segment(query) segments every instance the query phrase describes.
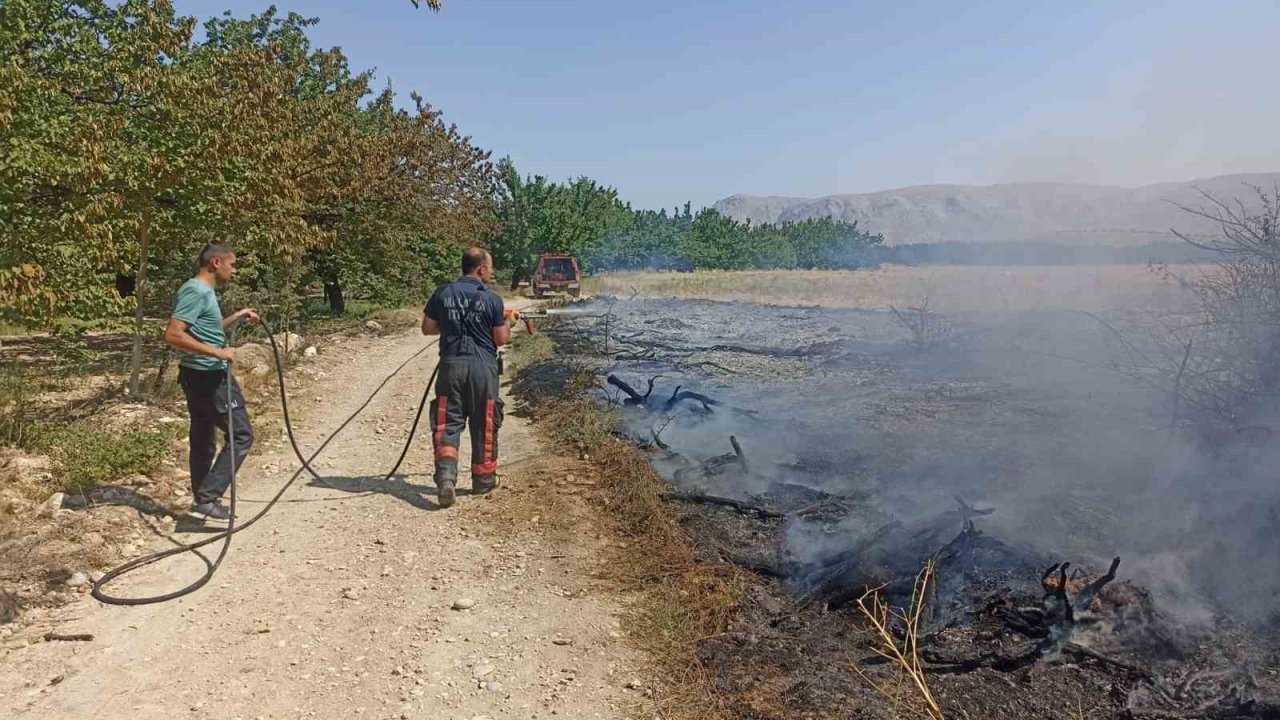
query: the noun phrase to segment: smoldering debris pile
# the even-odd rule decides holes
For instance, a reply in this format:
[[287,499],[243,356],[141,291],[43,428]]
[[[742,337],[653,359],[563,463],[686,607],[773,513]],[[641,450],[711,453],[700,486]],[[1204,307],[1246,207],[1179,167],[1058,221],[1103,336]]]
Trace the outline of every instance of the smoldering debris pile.
[[[975,718],[1067,717],[1067,700],[1084,697],[1099,716],[1239,718],[1280,717],[1279,644],[1213,606],[1212,589],[1171,593],[1194,585],[1194,565],[1173,563],[1183,574],[1169,582],[1151,558],[1170,534],[1133,508],[1152,501],[1137,488],[1117,487],[1116,475],[1099,477],[1091,463],[1098,446],[1072,446],[1082,427],[1079,397],[1054,395],[1061,387],[1017,377],[1006,357],[997,378],[973,371],[979,357],[989,370],[991,348],[967,346],[965,338],[991,334],[990,328],[956,326],[942,348],[921,348],[888,314],[786,310],[714,303],[640,301],[607,305],[600,320],[564,324],[552,332],[602,375],[602,399],[621,408],[631,438],[673,484],[670,493],[709,562],[731,562],[758,574],[764,583],[726,636],[705,642],[702,653],[726,691],[750,717],[823,716],[868,700],[866,677],[884,671],[867,652],[858,602],[874,587],[892,604],[909,604],[920,567],[934,563],[920,654],[944,702]],[[1090,393],[1105,393],[1105,411],[1134,424],[1148,411],[1129,388],[1095,387]],[[1043,479],[1077,473],[1080,482],[1053,487]],[[1133,466],[1104,454],[1106,466]],[[1141,533],[1153,536],[1146,545],[1132,541]],[[1211,611],[1190,615],[1187,604]]]

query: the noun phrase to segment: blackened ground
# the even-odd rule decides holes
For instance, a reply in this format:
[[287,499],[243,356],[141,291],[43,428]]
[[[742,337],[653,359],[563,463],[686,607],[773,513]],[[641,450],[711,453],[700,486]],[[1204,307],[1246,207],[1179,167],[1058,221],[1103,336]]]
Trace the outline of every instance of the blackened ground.
[[[908,599],[914,575],[928,558],[938,558],[937,595],[928,629],[932,687],[950,718],[1267,717],[1279,696],[1275,642],[1265,630],[1280,584],[1274,516],[1280,496],[1254,478],[1258,449],[1221,448],[1239,470],[1223,483],[1223,467],[1171,432],[1170,402],[1149,370],[1135,364],[1133,340],[1117,341],[1117,331],[1140,338],[1141,318],[1125,312],[1105,317],[1053,310],[1017,316],[901,317],[891,312],[840,311],[695,301],[635,300],[574,305],[585,312],[552,330],[564,356],[595,371],[636,441],[654,446],[653,464],[668,477],[704,561],[749,567],[762,577],[728,634],[705,640],[700,651],[743,717],[894,717],[895,709],[873,686],[897,682],[896,672],[875,658],[855,601],[866,587],[884,584],[892,599]],[[1079,623],[1025,623],[1026,612],[1052,613],[1056,600],[1040,583],[1043,568],[1067,560],[1085,573],[1069,579],[1078,587],[1101,574],[1115,554],[1123,557],[1118,579],[1080,613]],[[602,381],[611,372],[647,398],[634,403]]]

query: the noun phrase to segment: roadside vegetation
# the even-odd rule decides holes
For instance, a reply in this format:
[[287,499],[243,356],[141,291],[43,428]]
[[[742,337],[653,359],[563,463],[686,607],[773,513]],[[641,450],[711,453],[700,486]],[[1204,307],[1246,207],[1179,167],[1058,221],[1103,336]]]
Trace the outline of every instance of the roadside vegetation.
[[[154,426],[133,422],[108,422],[92,414],[97,405],[93,387],[78,383],[81,364],[45,363],[38,374],[17,362],[7,362],[0,366],[0,447],[10,447],[33,455],[49,457],[49,471],[34,477],[7,477],[21,486],[12,489],[28,501],[40,503],[55,492],[85,493],[104,483],[134,475],[153,472],[171,453],[170,443],[177,438],[180,428],[177,424]],[[83,354],[97,355],[86,348],[80,349]]]
[[58,479],[55,489],[70,493],[82,493],[96,487],[103,478],[120,478],[154,471],[169,453],[171,441],[177,436],[177,432],[170,432],[137,425],[118,429],[100,427],[93,423],[82,421],[65,424],[43,424],[34,426],[30,442],[26,447],[36,452],[48,454],[54,460]]
[[728,716],[711,671],[702,664],[696,653],[700,641],[725,630],[741,598],[754,581],[749,574],[729,565],[712,566],[699,561],[688,533],[679,524],[671,506],[662,499],[668,486],[643,453],[622,439],[616,410],[601,406],[592,391],[597,386],[591,374],[569,366],[555,356],[555,343],[545,334],[518,341],[512,355],[516,391],[529,406],[538,428],[556,445],[573,448],[591,465],[595,479],[593,505],[601,509],[597,516],[620,542],[611,543],[599,571],[632,596],[623,625],[631,641],[652,659],[659,691],[650,710],[673,720],[720,720]]

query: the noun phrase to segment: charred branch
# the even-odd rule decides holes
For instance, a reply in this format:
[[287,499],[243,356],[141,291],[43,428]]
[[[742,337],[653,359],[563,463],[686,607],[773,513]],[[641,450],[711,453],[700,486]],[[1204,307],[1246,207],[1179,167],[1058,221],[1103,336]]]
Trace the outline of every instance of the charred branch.
[[948,655],[929,648],[921,650],[921,659],[929,664],[927,671],[933,674],[959,674],[971,672],[986,668],[1002,672],[1014,672],[1034,665],[1043,656],[1038,646],[1019,652],[992,651],[980,653],[969,657]]
[[900,527],[901,523],[893,521],[882,526],[868,536],[857,542],[852,548],[833,557],[820,567],[805,574],[800,580],[801,586],[812,588],[801,599],[801,605],[808,605],[820,597],[832,594],[842,589],[856,587],[859,593],[870,583],[871,578],[860,571],[867,551],[880,543]]
[[690,391],[682,391],[682,386],[677,386],[673,392],[671,397],[666,403],[664,407],[664,411],[670,411],[676,407],[681,401],[690,400],[701,403],[703,410],[707,412],[711,412],[713,406],[717,406],[721,404],[719,401],[702,394]]
[[961,497],[955,495],[954,499],[958,504],[960,509],[962,522],[962,527],[969,525],[971,520],[976,517],[981,517],[990,515],[995,512],[995,509],[979,509],[970,505]]
[[719,548],[718,553],[726,562],[761,576],[776,579],[786,579],[787,573],[775,563],[763,558],[755,557],[733,552],[723,548]]
[[750,469],[746,457],[736,436],[730,435],[730,441],[739,463],[744,473],[749,473]]
[[661,427],[651,428],[651,435],[654,445],[665,451],[670,451],[670,446],[665,443],[661,440],[661,432],[671,423],[671,418],[668,419]]
[[631,385],[611,373],[607,378],[608,384],[616,387],[624,393],[630,398],[625,404],[642,404],[644,399]]
[[43,639],[47,642],[63,641],[66,642],[84,642],[93,641],[95,637],[92,633],[78,633],[66,634],[54,632],[48,632],[44,634]]
[[[1075,620],[1073,606],[1068,596],[1067,589],[1069,562],[1064,562],[1052,566],[1045,571],[1041,581],[1046,593],[1045,597],[1046,601],[1053,599],[1057,604],[1054,609],[1061,615],[1064,625],[1073,625]],[[1048,582],[1056,572],[1058,579],[1056,584]]]
[[659,376],[655,376],[648,381],[648,390],[642,395],[629,384],[611,373],[607,378],[607,383],[617,388],[628,396],[628,400],[624,401],[624,405],[633,406],[643,406],[652,392],[654,383]]
[[736,371],[730,369],[718,363],[711,361],[698,361],[696,362],[680,362],[676,364],[677,368],[682,369],[700,369],[713,368],[727,374],[737,374]]
[[757,505],[733,499],[692,492],[673,491],[664,494],[663,499],[671,501],[712,505],[732,508],[745,513],[753,513],[762,518],[780,518],[785,517],[784,513]]
[[1057,649],[1064,654],[1074,655],[1094,660],[1140,677],[1151,677],[1147,671],[1135,665],[1123,661],[1074,642],[1067,641],[1061,644]]
[[1115,557],[1110,566],[1108,572],[1091,583],[1078,593],[1073,601],[1074,611],[1079,612],[1087,610],[1093,601],[1107,584],[1115,580],[1117,570],[1121,561],[1119,557]]

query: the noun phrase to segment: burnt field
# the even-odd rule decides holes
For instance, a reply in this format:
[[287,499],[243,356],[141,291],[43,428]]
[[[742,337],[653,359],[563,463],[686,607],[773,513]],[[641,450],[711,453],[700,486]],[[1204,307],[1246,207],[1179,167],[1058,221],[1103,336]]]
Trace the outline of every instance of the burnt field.
[[[1280,616],[1280,491],[1273,480],[1276,455],[1268,426],[1236,427],[1207,436],[1189,431],[1190,409],[1177,407],[1155,347],[1142,346],[1156,308],[945,313],[945,308],[831,309],[685,299],[650,299],[638,295],[576,304],[549,329],[562,353],[599,376],[601,402],[618,408],[630,440],[648,451],[704,562],[744,567],[760,577],[726,633],[701,641],[699,653],[736,718],[929,717],[912,674],[881,655],[892,645],[908,650],[947,718],[1280,718],[1280,645],[1273,631]],[[881,635],[871,625],[879,599],[907,615],[890,614]]]

